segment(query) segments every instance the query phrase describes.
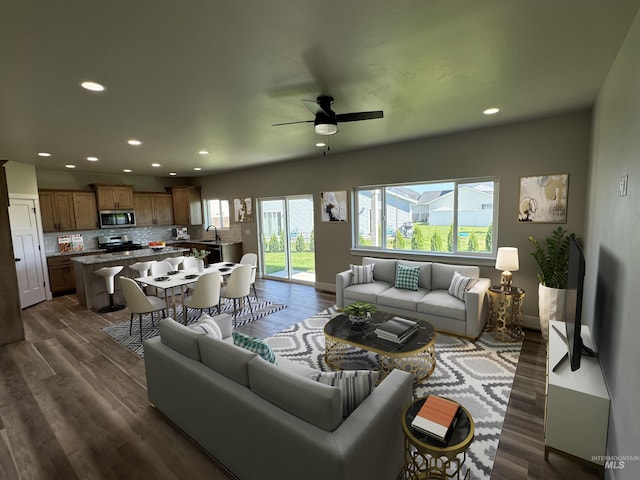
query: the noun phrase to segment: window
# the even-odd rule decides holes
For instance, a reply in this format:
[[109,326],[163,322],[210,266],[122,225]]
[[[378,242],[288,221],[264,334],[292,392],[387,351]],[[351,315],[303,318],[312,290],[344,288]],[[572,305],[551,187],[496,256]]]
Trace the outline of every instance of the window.
[[205,216],[206,220],[205,222],[207,226],[212,225],[219,229],[228,229],[230,225],[229,204],[229,200],[209,199],[204,201],[205,209]]
[[355,248],[396,251],[411,251],[417,253],[431,253],[466,256],[493,256],[495,249],[493,239],[496,218],[493,207],[496,200],[498,179],[467,179],[444,182],[431,182],[354,188],[355,233],[354,244]]

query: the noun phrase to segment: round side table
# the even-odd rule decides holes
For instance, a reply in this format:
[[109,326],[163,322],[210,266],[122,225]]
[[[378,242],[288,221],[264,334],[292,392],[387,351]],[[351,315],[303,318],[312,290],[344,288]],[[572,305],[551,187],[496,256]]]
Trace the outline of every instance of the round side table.
[[515,342],[523,339],[522,322],[522,305],[525,295],[525,290],[513,286],[509,292],[502,291],[501,286],[492,286],[488,289],[489,315],[488,329],[497,340]]
[[433,478],[446,479],[470,479],[470,468],[462,475],[463,466],[466,459],[466,452],[473,439],[475,426],[473,419],[468,411],[461,404],[461,411],[458,416],[458,420],[449,440],[446,444],[416,430],[411,427],[411,423],[427,398],[421,398],[416,400],[405,409],[402,416],[402,426],[405,436],[405,465],[399,480],[429,479]]

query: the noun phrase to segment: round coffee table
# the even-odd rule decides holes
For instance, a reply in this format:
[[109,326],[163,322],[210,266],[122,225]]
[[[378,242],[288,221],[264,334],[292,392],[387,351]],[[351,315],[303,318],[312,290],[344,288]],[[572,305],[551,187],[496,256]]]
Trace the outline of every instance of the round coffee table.
[[441,442],[411,427],[411,423],[427,398],[420,398],[411,403],[404,411],[402,417],[402,426],[405,436],[405,466],[400,478],[407,480],[432,478],[447,479],[470,479],[470,468],[462,475],[463,466],[466,459],[466,452],[473,439],[475,427],[473,419],[465,407],[461,405],[461,410],[455,427],[447,443]]

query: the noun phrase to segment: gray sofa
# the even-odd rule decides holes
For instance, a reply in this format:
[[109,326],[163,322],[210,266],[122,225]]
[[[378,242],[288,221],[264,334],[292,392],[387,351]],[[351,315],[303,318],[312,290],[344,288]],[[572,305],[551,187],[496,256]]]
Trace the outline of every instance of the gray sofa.
[[[360,300],[378,306],[380,310],[414,319],[428,320],[437,330],[476,339],[482,332],[488,318],[488,302],[485,295],[490,285],[490,279],[479,277],[479,266],[470,266],[454,265],[439,263],[363,257],[362,265],[374,264],[373,271],[373,281],[369,283],[352,284],[352,269],[341,272],[336,275],[336,303],[339,308]],[[417,291],[395,288],[396,268],[398,264],[411,267],[420,266],[420,272]],[[466,293],[463,300],[448,293],[455,271],[464,276],[477,278],[476,282]]]
[[316,370],[278,357],[275,366],[259,356],[233,344],[231,339],[231,316],[221,315],[214,318],[223,333],[223,340],[195,331],[168,318],[160,321],[160,336],[144,341],[144,354],[149,402],[159,410],[228,470],[241,480],[268,479],[371,480],[396,478],[403,465],[403,436],[400,419],[402,410],[410,403],[412,396],[412,379],[407,372],[393,370],[350,415],[343,420],[340,392],[337,388],[309,379]]

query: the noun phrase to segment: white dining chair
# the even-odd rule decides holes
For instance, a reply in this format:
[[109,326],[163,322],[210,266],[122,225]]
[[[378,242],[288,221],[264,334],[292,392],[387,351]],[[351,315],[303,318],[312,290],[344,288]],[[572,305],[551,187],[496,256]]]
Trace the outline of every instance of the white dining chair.
[[257,254],[253,253],[247,253],[242,256],[239,263],[248,265],[252,266],[251,281],[250,283],[254,293],[254,297],[258,300],[258,297],[255,288],[255,283],[257,267]]
[[[173,266],[168,261],[164,260],[160,260],[152,264],[150,268],[150,274],[154,276],[163,276],[170,272],[174,270]],[[165,292],[171,292],[171,289],[163,290],[156,289],[156,295],[161,298],[165,297]]]
[[183,299],[183,304],[187,309],[187,314],[189,308],[193,309],[197,309],[201,312],[206,308],[210,314],[212,307],[217,307],[218,315],[220,312],[220,302],[221,276],[219,272],[215,271],[201,275],[195,283],[192,296],[188,296]]
[[198,259],[194,256],[185,256],[183,262],[182,261],[183,268],[184,270],[188,270],[197,268],[198,264]]
[[249,296],[251,284],[250,285],[252,267],[249,265],[237,265],[231,273],[223,290],[220,297],[232,299],[234,308],[233,318],[235,323],[237,315],[237,309],[238,301],[242,299],[246,299],[253,319],[253,312]]
[[165,310],[166,306],[165,301],[159,297],[146,295],[136,281],[127,277],[119,277],[120,285],[126,301],[127,307],[131,313],[130,320],[130,336],[132,333],[132,326],[134,314],[138,314],[139,319],[140,337],[140,341],[143,341],[142,332],[142,318],[143,314],[151,313],[152,326],[154,323],[154,313],[158,311],[162,311],[163,315],[166,316]]
[[123,305],[118,305],[114,304],[114,298],[115,288],[114,279],[117,274],[123,270],[124,266],[120,265],[121,266],[103,267],[93,272],[104,279],[106,291],[109,296],[109,305],[103,307],[97,310],[102,313],[115,312],[126,307]]

